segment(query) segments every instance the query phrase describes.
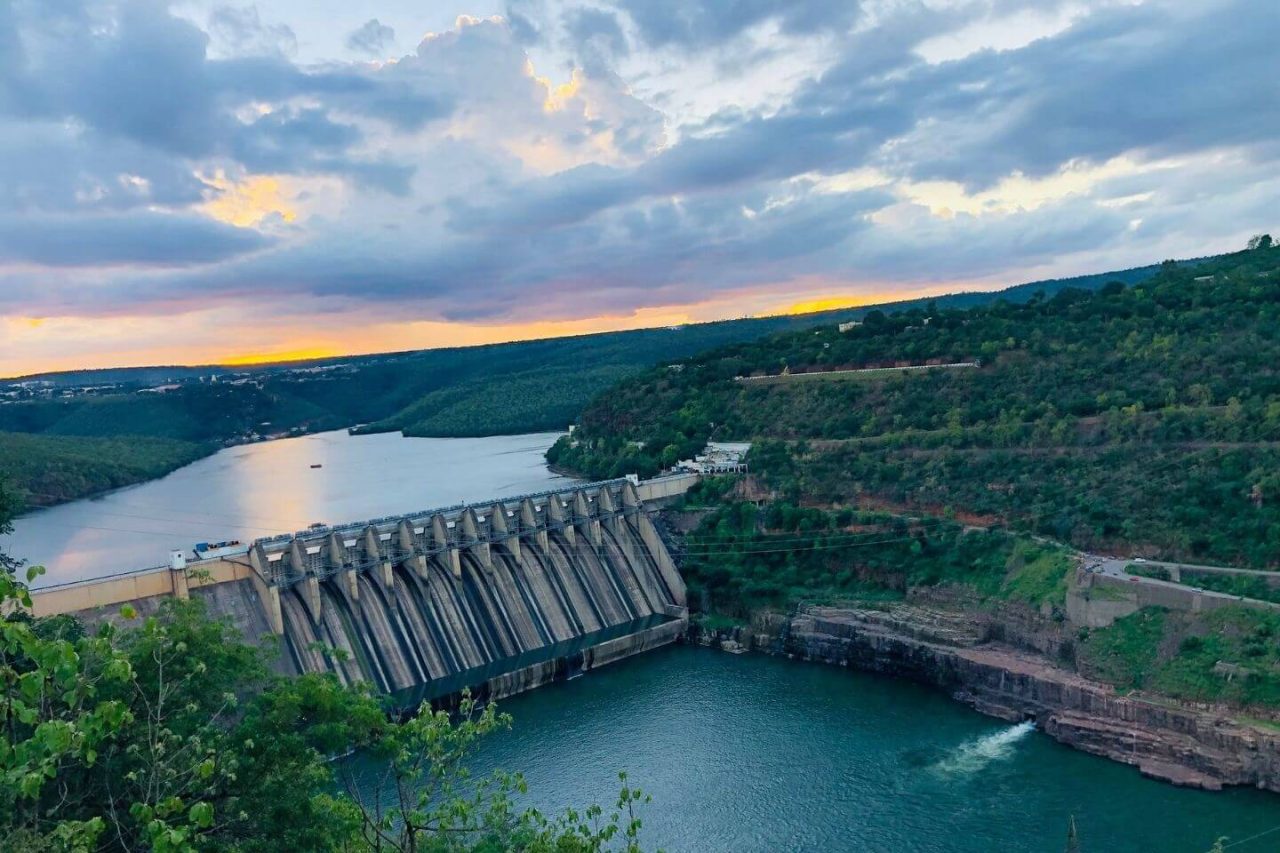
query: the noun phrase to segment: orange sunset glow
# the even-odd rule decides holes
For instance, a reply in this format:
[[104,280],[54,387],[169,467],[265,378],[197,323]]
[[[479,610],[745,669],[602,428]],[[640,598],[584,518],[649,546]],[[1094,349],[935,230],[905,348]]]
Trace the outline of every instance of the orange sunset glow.
[[[0,31],[16,33],[22,62],[0,65],[0,104],[0,375],[147,365],[246,365],[485,344],[739,318],[823,312],[1149,264],[1162,258],[1228,250],[1274,209],[1271,169],[1251,140],[1272,143],[1274,131],[1243,119],[1259,111],[1243,94],[1188,71],[1198,65],[1176,50],[1130,70],[1078,45],[1113,27],[1116,42],[1176,44],[1182,33],[1212,32],[1214,0],[1177,14],[1155,2],[1079,4],[1049,14],[1038,4],[959,3],[955,16],[922,28],[910,4],[772,3],[693,6],[679,16],[569,0],[517,13],[500,4],[259,4],[69,1],[75,16],[0,0]],[[1156,115],[1136,115],[1127,101],[1112,110],[1121,126],[1095,139],[1060,136],[1054,118],[1132,90],[1126,77],[1158,67],[1191,95],[1142,103]],[[1199,98],[1220,106],[1202,138],[1169,133],[1192,123],[1169,116]],[[883,66],[864,68],[866,44],[885,35]],[[1205,186],[1224,199],[1221,214],[1205,215]],[[972,109],[976,92],[993,92],[982,112]],[[1065,101],[1059,80],[1082,81]],[[1254,54],[1244,50],[1221,60],[1246,64]],[[1238,79],[1270,79],[1261,65]],[[101,45],[89,62],[79,45]]]
[[[131,346],[83,355],[67,351],[66,336],[72,332],[90,343],[95,325],[70,318],[17,319],[9,323],[8,335],[27,352],[37,353],[53,340],[62,341],[46,356],[33,355],[4,364],[3,376],[11,377],[59,370],[165,364],[243,366],[446,347],[469,346],[678,325],[744,317],[803,314],[874,305],[938,293],[949,288],[929,287],[916,290],[877,290],[869,295],[833,295],[828,284],[810,282],[798,293],[747,292],[738,297],[707,300],[691,304],[643,308],[629,313],[575,319],[486,324],[437,321],[390,321],[377,319],[325,329],[321,320],[241,320],[231,327],[196,313],[181,322],[148,317],[130,318]],[[274,347],[261,346],[266,339],[280,342]],[[802,295],[809,287],[819,291],[815,296]]]

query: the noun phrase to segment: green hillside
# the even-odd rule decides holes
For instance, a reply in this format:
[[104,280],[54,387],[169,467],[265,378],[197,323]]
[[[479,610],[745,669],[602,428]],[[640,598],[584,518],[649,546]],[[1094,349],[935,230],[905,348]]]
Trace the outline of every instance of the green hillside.
[[206,455],[206,448],[194,443],[162,438],[96,438],[0,433],[0,466],[6,486],[22,506],[44,506],[157,477]]
[[[0,403],[0,475],[7,472],[5,460],[21,457],[27,470],[58,464],[62,486],[28,489],[41,503],[72,498],[162,474],[188,460],[189,453],[156,452],[155,459],[168,461],[158,467],[121,466],[111,477],[103,477],[101,463],[82,457],[60,455],[59,445],[24,445],[19,454],[9,433],[98,438],[142,437],[192,443],[208,453],[222,445],[272,436],[362,425],[360,432],[396,431],[423,436],[474,436],[564,429],[598,393],[663,361],[688,358],[706,350],[867,316],[874,308],[859,308],[809,315],[756,318],[525,342],[238,368],[153,367],[71,372],[30,377],[57,389],[96,384],[113,386],[90,394]],[[1110,276],[1136,282],[1151,276],[1158,267],[1143,267],[1111,274],[1037,282],[994,293],[970,293],[898,303],[895,310],[909,310],[930,304],[973,305],[999,300],[1019,302],[1071,286],[1097,288]],[[144,389],[165,383],[178,386],[159,394]],[[143,442],[142,448],[174,447]]]
[[[935,305],[867,314],[863,325],[842,332],[830,325],[722,348],[691,359],[674,359],[616,386],[585,409],[576,431],[550,448],[549,461],[591,477],[652,473],[700,451],[708,440],[752,440],[749,477],[704,479],[685,498],[685,507],[706,513],[682,542],[682,567],[695,617],[712,628],[804,602],[851,602],[878,608],[920,589],[957,609],[1031,606],[1047,626],[1061,624],[1075,560],[1068,548],[1280,569],[1280,249],[1259,249],[1210,260],[1197,267],[1166,266],[1136,286],[1114,281],[1093,292],[1070,288],[1018,304],[1000,302],[963,309]],[[1200,614],[1145,608],[1103,629],[1081,628],[1062,650],[1063,661],[1091,678],[1180,700],[1220,702],[1269,719],[1280,700],[1273,611],[1233,606]],[[1227,578],[1217,585],[1243,595],[1268,585]]]
[[[552,462],[596,478],[632,472],[648,475],[698,451],[708,439],[757,441],[752,467],[780,494],[796,501],[886,507],[1012,525],[1085,548],[1124,548],[1145,553],[1273,568],[1280,552],[1280,250],[1235,253],[1193,268],[1171,266],[1137,287],[1109,284],[1097,292],[1065,289],[1051,298],[954,310],[938,306],[868,315],[863,325],[843,333],[829,325],[730,347],[656,368],[609,391],[585,410],[573,442],[563,438],[549,453]],[[879,372],[848,382],[849,374],[813,375],[814,371],[978,361],[978,368]],[[742,377],[790,374],[776,381],[741,380]]]

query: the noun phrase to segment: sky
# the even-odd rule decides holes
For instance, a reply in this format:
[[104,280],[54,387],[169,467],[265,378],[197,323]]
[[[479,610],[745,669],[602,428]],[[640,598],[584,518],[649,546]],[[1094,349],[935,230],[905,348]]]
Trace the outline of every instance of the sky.
[[252,4],[181,0],[0,0],[0,376],[86,367],[272,360],[458,345],[860,304],[1119,268],[1240,248],[1251,234],[1280,227],[1279,4],[1254,0],[562,0],[265,0]]

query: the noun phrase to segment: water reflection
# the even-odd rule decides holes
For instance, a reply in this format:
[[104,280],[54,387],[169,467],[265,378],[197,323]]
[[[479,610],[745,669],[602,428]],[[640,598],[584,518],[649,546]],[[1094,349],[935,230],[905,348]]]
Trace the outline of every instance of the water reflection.
[[0,541],[7,552],[48,567],[40,586],[163,564],[172,548],[190,549],[195,542],[253,538],[301,529],[314,522],[336,523],[552,488],[572,481],[549,472],[542,454],[559,435],[552,433],[460,439],[405,438],[397,433],[354,437],[340,431],[226,449],[160,479],[95,498],[35,512],[16,520],[14,533]]

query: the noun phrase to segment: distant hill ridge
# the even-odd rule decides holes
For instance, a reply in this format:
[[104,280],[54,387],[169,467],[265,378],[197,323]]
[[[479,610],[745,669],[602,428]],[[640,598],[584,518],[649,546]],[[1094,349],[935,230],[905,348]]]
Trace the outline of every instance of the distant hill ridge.
[[[212,375],[269,373],[301,368],[347,363],[358,364],[385,359],[412,358],[430,353],[532,345],[555,341],[618,337],[646,332],[667,331],[659,327],[623,331],[591,333],[533,340],[358,355],[348,355],[293,361],[268,362],[248,365],[163,365],[55,371],[0,378],[0,387],[9,383],[41,381],[60,387],[94,384],[151,385]],[[1000,298],[1013,302],[1024,301],[1040,290],[1050,296],[1067,287],[1097,289],[1113,279],[1132,284],[1149,277],[1160,269],[1159,263],[1115,271],[1035,281],[988,291],[963,291],[931,297],[923,297],[859,307],[834,309],[797,315],[775,315],[691,323],[684,328],[740,323],[753,334],[757,325],[762,329],[775,324],[783,326],[807,319],[824,322],[841,317],[856,319],[873,310],[903,310],[932,301],[944,306],[953,307],[981,304]],[[1176,261],[1179,265],[1201,263],[1217,256]]]
[[[1131,283],[1147,279],[1160,267],[1148,267],[1020,285],[1000,291],[964,293],[804,315],[752,318],[479,346],[333,358],[274,365],[235,366],[166,366],[72,371],[24,377],[49,382],[50,393],[70,396],[0,402],[0,479],[7,478],[29,505],[48,505],[160,475],[227,444],[359,425],[362,432],[403,430],[407,435],[474,436],[564,429],[598,393],[661,362],[684,359],[721,347],[865,316],[876,309],[902,311],[930,304],[960,307],[997,301],[1024,302],[1040,291],[1050,296],[1068,287],[1097,288],[1112,280]],[[118,454],[112,441],[125,437],[134,444],[131,454]],[[90,384],[121,386],[104,392],[80,393],[73,390]],[[180,386],[157,394],[143,389],[174,383]],[[14,382],[0,382],[0,392],[17,388]],[[57,470],[56,484],[39,473]],[[225,381],[233,373],[243,380]]]

